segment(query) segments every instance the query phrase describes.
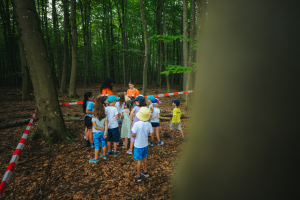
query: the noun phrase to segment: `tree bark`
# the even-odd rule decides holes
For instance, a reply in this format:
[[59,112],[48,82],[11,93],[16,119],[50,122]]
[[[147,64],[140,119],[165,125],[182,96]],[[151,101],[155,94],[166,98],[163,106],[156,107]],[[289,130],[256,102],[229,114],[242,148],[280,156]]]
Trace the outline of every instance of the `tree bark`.
[[147,22],[145,17],[144,10],[143,0],[139,0],[141,16],[141,18],[143,25],[144,36],[145,46],[145,55],[143,71],[143,89],[142,93],[145,97],[146,94],[147,86],[147,67],[149,58],[149,54],[148,50],[149,46],[148,36],[147,27]]
[[[194,54],[193,47],[195,43],[194,41],[195,31],[195,0],[191,0],[191,15],[190,32],[189,49],[188,63],[188,67],[192,67],[193,63],[192,65]],[[192,90],[192,78],[193,74],[191,73],[187,73],[186,88],[187,91]],[[186,108],[192,107],[191,106],[191,98],[193,94],[187,94],[186,97],[186,105],[185,103]]]
[[69,97],[73,98],[78,97],[77,93],[76,92],[76,82],[77,64],[77,58],[78,40],[77,30],[76,19],[76,0],[71,0],[71,19],[72,37],[72,62],[71,73],[69,89]]
[[104,1],[105,0],[103,0],[103,4],[104,18],[105,24],[106,38],[105,42],[106,48],[106,53],[107,69],[107,77],[110,77],[110,64],[109,59],[110,55],[109,51],[110,53],[110,47],[109,42],[110,38],[109,33],[109,28],[108,26],[109,22],[108,17],[106,13],[107,13],[106,5]]
[[23,45],[19,37],[19,41],[20,57],[21,61],[22,77],[22,100],[29,100],[31,99],[30,95],[29,86],[29,79],[30,79],[29,75],[28,68],[27,64]]
[[[164,29],[163,27],[164,35],[168,34],[166,32],[166,26],[165,15],[165,11],[164,0],[162,1],[163,11],[163,23]],[[165,41],[164,46],[165,62],[165,70],[167,71],[168,64],[167,53],[167,44]],[[167,89],[167,93],[170,93],[170,86],[169,79],[169,75],[166,75]]]
[[[183,0],[183,37],[184,39],[188,39],[188,15],[187,17],[188,11],[188,5],[187,0]],[[183,41],[182,43],[183,47],[183,67],[187,67],[188,65],[188,42],[184,40]],[[187,74],[185,73],[183,73],[183,90],[186,90]],[[183,95],[184,99],[186,98],[186,95]]]
[[69,52],[68,45],[68,38],[69,20],[69,7],[68,0],[64,0],[63,2],[64,12],[64,56],[63,71],[61,83],[60,90],[61,93],[65,93],[67,92],[66,89],[67,76],[68,70]]
[[66,128],[63,119],[58,100],[57,94],[52,77],[50,65],[46,50],[36,9],[34,0],[13,0],[13,5],[16,18],[18,24],[18,28],[22,44],[23,42],[26,57],[28,62],[30,75],[32,80],[34,89],[36,102],[38,109],[38,113],[41,120],[40,120],[38,128],[35,134],[35,137],[44,137],[49,144],[60,139],[65,139],[71,135]]
[[[157,61],[156,70],[157,75],[156,76],[156,86],[161,88],[161,56],[161,41],[157,41],[157,53],[158,57]],[[158,5],[156,9],[156,23],[157,35],[161,35],[161,0],[158,0]]]

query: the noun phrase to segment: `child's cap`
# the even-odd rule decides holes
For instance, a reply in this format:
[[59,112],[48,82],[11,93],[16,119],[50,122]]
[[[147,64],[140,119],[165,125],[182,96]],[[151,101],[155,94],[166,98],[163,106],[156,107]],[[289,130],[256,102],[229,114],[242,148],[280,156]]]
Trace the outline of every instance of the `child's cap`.
[[177,99],[173,99],[175,100],[171,100],[177,105],[175,106],[178,106],[180,105],[180,101]]
[[137,96],[136,99],[131,100],[133,101],[136,102],[134,101],[139,101],[141,103],[145,101],[145,98],[142,96]]
[[147,95],[147,99],[151,100],[152,101],[156,98],[152,95],[148,96]]
[[152,102],[153,103],[159,103],[157,99],[153,99]]
[[120,99],[120,97],[116,97],[115,95],[111,95],[109,96],[108,96],[107,100],[110,104],[112,102]]
[[148,121],[150,118],[150,110],[146,107],[141,107],[137,114],[136,113],[137,118],[141,120],[142,121]]
[[161,101],[160,103],[159,99],[156,98],[157,101],[160,105]]

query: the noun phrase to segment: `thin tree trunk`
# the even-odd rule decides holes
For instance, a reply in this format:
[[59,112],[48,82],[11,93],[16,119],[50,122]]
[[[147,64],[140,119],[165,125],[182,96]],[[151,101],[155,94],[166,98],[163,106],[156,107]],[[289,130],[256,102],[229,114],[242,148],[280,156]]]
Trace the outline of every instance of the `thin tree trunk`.
[[[193,47],[195,43],[194,41],[195,31],[195,0],[191,0],[191,15],[190,32],[189,49],[188,63],[188,67],[192,67],[193,58],[194,54]],[[188,73],[187,75],[186,90],[188,91],[192,89],[192,73]],[[185,104],[187,108],[191,107],[191,98],[192,94],[187,94],[186,97],[186,104]]]
[[69,13],[68,4],[68,0],[64,0],[63,2],[64,12],[64,58],[63,71],[61,83],[60,90],[61,93],[66,93],[66,84],[67,80],[68,64],[69,56],[68,41],[68,37],[69,19]]
[[[165,36],[166,34],[166,26],[165,15],[165,11],[164,0],[162,1],[163,11],[163,30]],[[168,43],[164,42],[164,46],[165,62],[165,70],[167,71],[168,66],[167,51],[167,44]],[[170,86],[169,79],[169,75],[166,75],[167,88],[167,92],[170,93]]]
[[[28,62],[30,75],[32,79],[35,95],[36,102],[38,109],[38,113],[41,120],[40,120],[37,131],[35,132],[34,137],[40,136],[46,138],[47,145],[60,139],[65,139],[70,135],[65,125],[60,108],[56,91],[52,77],[50,65],[43,38],[39,21],[36,10],[35,4],[33,0],[13,0],[14,11],[18,24],[18,28],[22,44],[24,45],[25,53]],[[29,17],[22,17],[27,16]]]
[[[157,51],[158,57],[157,61],[158,63],[156,69],[157,74],[156,79],[156,86],[160,88],[161,88],[161,56],[161,41],[158,41],[157,44]],[[161,0],[159,0],[158,3],[158,5],[156,9],[156,23],[157,31],[157,35],[160,35],[161,33]]]
[[106,5],[104,1],[105,0],[103,0],[103,4],[104,18],[105,24],[106,38],[105,42],[106,48],[106,52],[107,68],[107,77],[110,77],[110,63],[109,59],[110,55],[110,47],[109,42],[110,38],[109,31],[108,23],[109,25],[108,19],[106,7]]
[[69,89],[69,97],[73,98],[78,96],[76,92],[76,82],[77,64],[77,57],[78,39],[77,31],[76,18],[76,0],[71,0],[71,19],[72,37],[72,62],[71,73]]
[[[184,39],[188,39],[188,5],[187,0],[183,0],[183,37]],[[184,40],[183,41],[183,67],[187,67],[188,65],[188,42]],[[183,73],[183,90],[186,90],[187,74],[185,73]],[[186,95],[183,95],[185,100],[186,96]]]
[[148,37],[147,26],[147,22],[145,18],[144,9],[143,0],[139,0],[141,16],[141,18],[143,25],[144,36],[145,46],[145,55],[143,71],[143,89],[142,93],[145,97],[146,94],[147,86],[147,68],[149,57],[148,47],[149,45]]

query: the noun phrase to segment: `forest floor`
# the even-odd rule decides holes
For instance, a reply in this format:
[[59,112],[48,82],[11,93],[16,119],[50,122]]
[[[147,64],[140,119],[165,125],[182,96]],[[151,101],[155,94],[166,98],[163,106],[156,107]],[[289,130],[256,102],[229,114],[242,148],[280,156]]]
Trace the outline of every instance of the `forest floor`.
[[[161,139],[165,144],[162,146],[156,146],[157,142],[155,137],[153,147],[149,146],[148,169],[150,177],[146,178],[144,176],[142,182],[136,182],[136,162],[131,155],[127,154],[125,149],[121,149],[122,141],[118,148],[121,153],[118,157],[108,156],[106,160],[101,159],[95,164],[89,163],[89,161],[94,155],[94,150],[84,146],[84,115],[82,109],[82,105],[70,105],[66,106],[61,106],[67,128],[73,133],[77,134],[77,138],[55,144],[53,148],[47,148],[42,140],[28,140],[19,159],[18,163],[5,190],[5,199],[101,199],[172,199],[172,179],[174,176],[176,167],[180,160],[183,149],[187,142],[180,142],[180,132],[176,131],[171,138],[164,138],[163,134],[169,127],[170,121],[161,121],[160,132]],[[22,86],[17,87],[0,87],[1,101],[0,114],[1,124],[31,117],[36,107],[35,101],[21,101],[20,91]],[[7,167],[23,133],[28,124],[0,130],[0,176],[2,180]],[[100,93],[100,83],[85,89],[82,85],[77,88],[79,98],[68,98],[66,94],[62,94],[58,93],[59,98],[59,102],[68,102],[81,101],[85,92],[90,91],[96,96]],[[168,114],[172,114],[172,98],[181,99],[182,95],[158,98],[162,103],[160,105],[161,113]],[[159,89],[151,87],[147,89],[147,95],[167,93],[166,88]],[[188,119],[182,119],[182,127],[188,141]],[[120,85],[114,85],[113,91],[114,95],[128,88]],[[32,125],[29,135],[33,134],[38,126],[38,119]],[[189,115],[188,111],[184,111],[184,102],[181,102],[181,110],[185,115]],[[179,88],[173,88],[170,92],[178,92]],[[142,85],[136,85],[137,89]]]

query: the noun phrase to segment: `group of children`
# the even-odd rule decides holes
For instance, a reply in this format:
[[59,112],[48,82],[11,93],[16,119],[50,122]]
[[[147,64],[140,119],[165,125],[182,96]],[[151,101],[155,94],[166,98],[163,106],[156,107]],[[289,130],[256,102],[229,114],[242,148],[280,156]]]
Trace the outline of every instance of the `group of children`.
[[[132,95],[128,97],[126,91],[117,97],[115,95],[105,96],[99,95],[96,99],[96,103],[94,103],[94,97],[90,91],[84,94],[83,110],[86,115],[85,118],[85,135],[86,141],[85,145],[95,149],[95,157],[89,160],[90,162],[95,163],[99,161],[100,145],[101,142],[102,152],[100,155],[104,160],[109,155],[117,156],[121,153],[117,150],[120,139],[120,132],[123,143],[123,148],[130,154],[134,153],[134,159],[137,160],[137,181],[141,181],[141,175],[148,177],[149,175],[147,169],[148,145],[152,146],[153,146],[154,138],[153,133],[156,133],[157,143],[158,146],[165,144],[160,139],[159,131],[160,111],[158,106],[161,102],[152,95],[147,97],[147,101],[151,105],[147,106],[145,98],[141,95],[137,95],[135,99]],[[172,102],[174,107],[172,120],[169,131],[164,133],[167,138],[172,132],[176,128],[181,131],[182,139],[180,140],[184,140],[184,136],[180,122],[181,110],[177,107],[181,104],[179,100],[176,99]],[[128,150],[127,149],[128,142],[130,139],[130,146]],[[143,161],[143,170],[140,169]],[[150,143],[148,144],[148,137],[150,137]],[[108,150],[106,154],[106,146]]]

